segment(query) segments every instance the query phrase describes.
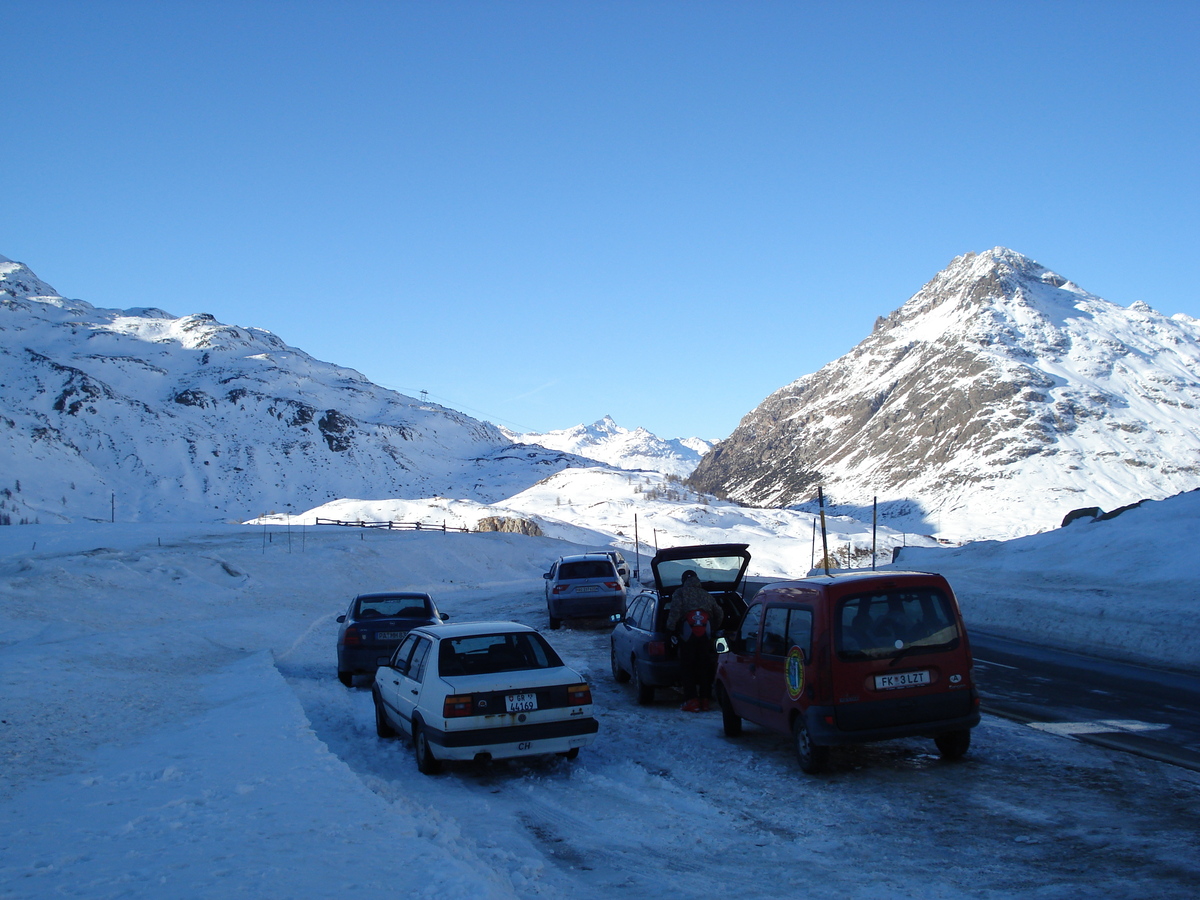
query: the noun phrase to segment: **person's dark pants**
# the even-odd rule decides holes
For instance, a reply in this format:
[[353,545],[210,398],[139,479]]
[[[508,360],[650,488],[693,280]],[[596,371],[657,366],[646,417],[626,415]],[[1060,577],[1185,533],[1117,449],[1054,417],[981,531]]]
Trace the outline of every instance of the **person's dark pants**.
[[680,662],[681,684],[685,702],[694,699],[710,700],[712,696],[712,688],[716,672],[716,655],[710,643],[703,640],[691,640],[680,643],[678,657]]

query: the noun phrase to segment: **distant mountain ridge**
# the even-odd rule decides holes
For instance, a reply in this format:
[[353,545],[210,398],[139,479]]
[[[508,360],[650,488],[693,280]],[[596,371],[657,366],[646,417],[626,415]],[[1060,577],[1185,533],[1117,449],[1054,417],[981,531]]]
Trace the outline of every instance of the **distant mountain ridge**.
[[1092,506],[1111,508],[1145,497],[1160,498],[1200,486],[1200,322],[1185,315],[1165,316],[1140,301],[1126,309],[1089,293],[1036,262],[1004,247],[958,257],[901,307],[878,321],[872,334],[844,356],[776,391],[743,418],[736,430],[704,457],[691,479],[692,486],[764,507],[810,502],[820,484],[837,503],[867,508],[875,495],[909,527],[963,533],[986,521],[982,534],[1008,536],[1051,528],[1072,508]]
[[449,492],[487,502],[507,496],[565,467],[587,463],[571,455],[534,446],[516,448],[496,427],[455,411],[382,388],[351,369],[317,360],[265,330],[225,325],[206,314],[176,317],[158,308],[102,309],[63,297],[21,263],[0,258],[0,522],[106,520],[243,520],[267,511],[300,510],[341,497],[425,497]]
[[684,478],[691,474],[704,454],[710,450],[714,443],[698,438],[663,439],[641,427],[631,431],[618,425],[610,416],[606,415],[595,423],[542,433],[519,434],[502,428],[508,438],[520,443],[532,444],[589,458],[623,469],[644,469]]

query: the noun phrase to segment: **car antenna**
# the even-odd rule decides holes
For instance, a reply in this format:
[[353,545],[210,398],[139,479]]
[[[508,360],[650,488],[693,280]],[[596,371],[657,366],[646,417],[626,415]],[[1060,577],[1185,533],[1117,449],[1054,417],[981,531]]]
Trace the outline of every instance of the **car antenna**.
[[823,548],[823,563],[826,576],[830,575],[825,512],[824,505],[823,488],[818,485],[818,495],[822,542]]

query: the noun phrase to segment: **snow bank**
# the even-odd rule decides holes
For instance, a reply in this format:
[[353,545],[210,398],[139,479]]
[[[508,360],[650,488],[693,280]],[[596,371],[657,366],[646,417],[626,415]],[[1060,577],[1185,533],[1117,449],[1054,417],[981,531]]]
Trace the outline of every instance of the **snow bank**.
[[1039,644],[1147,664],[1200,671],[1200,555],[1196,547],[1200,529],[1200,490],[1157,501],[1148,501],[1107,521],[1078,521],[1055,531],[1005,542],[981,542],[954,549],[909,548],[902,552],[898,567],[931,570],[945,574],[954,586],[969,627]]
[[400,887],[393,868],[372,863],[403,855],[408,876],[403,886],[405,895],[431,897],[509,894],[494,874],[457,855],[454,834],[398,803],[389,803],[372,791],[314,735],[302,708],[264,651],[198,680],[195,686],[212,708],[181,727],[159,730],[135,746],[104,749],[80,771],[34,786],[0,810],[5,846],[0,873],[4,896],[38,898],[66,893],[94,898],[141,896],[162,898],[289,897],[394,897]]

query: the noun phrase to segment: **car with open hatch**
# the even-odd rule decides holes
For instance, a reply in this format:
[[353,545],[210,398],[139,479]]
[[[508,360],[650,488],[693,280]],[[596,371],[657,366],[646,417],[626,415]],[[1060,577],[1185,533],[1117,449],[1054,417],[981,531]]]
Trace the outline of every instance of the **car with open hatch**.
[[680,669],[677,649],[666,627],[672,594],[682,585],[684,573],[690,570],[696,572],[702,586],[717,599],[722,608],[724,629],[735,627],[747,609],[742,594],[745,576],[751,557],[746,543],[726,543],[665,548],[658,551],[651,561],[653,584],[640,590],[628,604],[627,610],[610,634],[610,664],[613,677],[619,684],[632,681],[637,702],[643,705],[652,703],[657,689],[679,685]]
[[514,622],[476,622],[414,628],[376,673],[372,692],[378,736],[386,738],[402,733],[410,736],[419,772],[434,775],[446,760],[488,760],[554,753],[572,759],[595,739],[599,727],[593,713],[591,689],[579,673],[566,665],[546,639],[536,629]]
[[740,735],[743,719],[791,737],[801,769],[812,774],[826,767],[831,747],[913,736],[932,737],[943,759],[957,759],[969,750],[971,729],[980,722],[979,695],[973,680],[973,662],[967,633],[955,595],[945,577],[928,572],[866,571],[817,576],[766,585],[755,595],[735,633],[717,641],[719,657],[715,690],[727,736]]
[[606,552],[597,552],[560,557],[553,563],[550,570],[543,574],[549,626],[553,630],[560,628],[564,618],[609,618],[624,612],[626,599],[626,585],[618,573],[616,564]]
[[337,671],[339,680],[348,687],[353,685],[355,677],[373,675],[380,663],[388,660],[398,645],[413,627],[437,624],[450,617],[439,612],[430,594],[421,592],[391,591],[358,594],[351,600],[345,613],[336,617],[339,628],[337,636]]

